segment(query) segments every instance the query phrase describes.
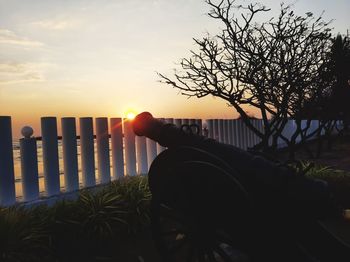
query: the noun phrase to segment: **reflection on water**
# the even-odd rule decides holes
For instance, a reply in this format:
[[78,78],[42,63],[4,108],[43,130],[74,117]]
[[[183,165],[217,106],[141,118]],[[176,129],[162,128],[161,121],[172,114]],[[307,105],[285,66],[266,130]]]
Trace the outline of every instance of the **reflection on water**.
[[[15,185],[16,195],[19,200],[23,196],[22,190],[21,175],[20,149],[18,141],[14,141],[13,144],[14,167],[15,175]],[[39,176],[39,190],[41,195],[45,195],[44,190],[45,190],[43,172],[43,162],[42,145],[42,141],[37,141],[38,168]],[[58,142],[59,163],[60,175],[60,179],[61,191],[64,191],[64,178],[63,174],[64,170],[63,159],[62,142],[60,139]],[[78,148],[77,146],[78,158],[78,166],[80,187],[82,187],[81,181],[82,183],[81,162],[80,155],[81,151],[80,146],[80,141],[78,138],[77,142]],[[95,171],[96,181],[98,184],[97,156],[96,143],[95,144]],[[110,163],[112,163],[111,154],[110,155]],[[111,149],[111,143],[109,147]]]

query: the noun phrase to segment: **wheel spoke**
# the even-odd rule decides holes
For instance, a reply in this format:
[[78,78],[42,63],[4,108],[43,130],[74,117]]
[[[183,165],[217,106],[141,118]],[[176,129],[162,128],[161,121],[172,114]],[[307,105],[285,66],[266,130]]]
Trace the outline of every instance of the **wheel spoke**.
[[202,248],[198,248],[200,249],[197,249],[197,254],[198,262],[205,262],[205,256]]
[[172,230],[164,231],[161,233],[163,237],[164,236],[169,236],[174,235],[183,234],[183,231],[178,229],[170,229]]
[[179,214],[175,212],[175,210],[163,204],[161,204],[159,212],[160,214],[160,216],[162,216],[175,222],[177,222],[181,224],[184,224],[185,221],[184,217],[180,216]]
[[217,254],[223,259],[224,259],[225,262],[231,262],[233,261],[229,255],[225,252],[220,245],[219,245],[214,248],[214,249]]
[[232,239],[227,235],[224,232],[220,231],[215,231],[215,237],[218,242],[227,244],[228,245],[232,247],[233,247],[234,244]]
[[185,237],[178,240],[172,241],[175,242],[173,246],[170,247],[166,250],[170,253],[174,253],[181,249],[185,244],[189,240]]
[[210,262],[215,262],[216,261],[215,258],[213,251],[210,249],[208,249],[206,253],[208,256]]

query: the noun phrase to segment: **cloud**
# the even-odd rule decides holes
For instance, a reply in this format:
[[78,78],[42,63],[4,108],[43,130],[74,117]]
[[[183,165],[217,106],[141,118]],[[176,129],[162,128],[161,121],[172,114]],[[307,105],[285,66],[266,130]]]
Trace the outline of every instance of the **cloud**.
[[19,45],[19,46],[32,47],[39,47],[44,45],[43,43],[36,41],[31,40],[27,38],[19,36],[15,33],[14,32],[7,29],[1,29],[0,27],[0,44]]
[[64,30],[71,29],[75,27],[79,24],[78,21],[77,21],[70,19],[55,19],[51,20],[46,20],[36,21],[31,23],[32,25],[37,26],[44,29],[51,30],[55,30],[59,31],[60,30]]
[[26,82],[40,82],[45,80],[43,73],[44,68],[48,66],[46,64],[34,63],[24,63],[11,62],[7,63],[0,63],[0,85],[6,84],[10,84]]

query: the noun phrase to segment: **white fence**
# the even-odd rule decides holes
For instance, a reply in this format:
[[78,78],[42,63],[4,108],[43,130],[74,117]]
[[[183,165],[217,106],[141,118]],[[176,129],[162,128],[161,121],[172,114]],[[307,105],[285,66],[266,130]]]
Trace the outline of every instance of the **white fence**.
[[[59,146],[57,132],[57,119],[53,117],[41,117],[41,154],[38,154],[38,139],[33,136],[32,128],[23,128],[22,133],[24,137],[20,139],[19,144],[21,168],[19,178],[15,180],[11,116],[0,116],[0,206],[12,205],[18,202],[28,202],[37,200],[43,197],[47,198],[66,194],[84,188],[93,187],[99,184],[106,184],[126,175],[134,176],[146,174],[154,158],[166,148],[145,137],[135,137],[129,121],[121,118],[95,118],[95,131],[92,117],[79,118],[79,135],[77,137],[76,118],[61,118],[62,139]],[[234,119],[172,119],[168,118],[161,120],[180,126],[184,124],[195,124],[210,138],[245,149],[253,146],[259,142],[259,138],[245,126],[242,120]],[[290,136],[295,128],[295,124],[291,119],[283,132],[286,137]],[[251,122],[258,130],[263,130],[263,121],[255,119]],[[38,156],[43,168],[41,179],[39,172]],[[319,125],[316,121],[311,124],[310,133]],[[280,146],[284,145],[281,140]],[[41,187],[39,181],[43,182]]]

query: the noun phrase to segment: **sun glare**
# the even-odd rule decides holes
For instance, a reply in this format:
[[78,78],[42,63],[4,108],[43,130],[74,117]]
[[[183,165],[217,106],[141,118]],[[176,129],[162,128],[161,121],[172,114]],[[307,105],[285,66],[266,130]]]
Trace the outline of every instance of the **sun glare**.
[[136,116],[137,115],[133,112],[127,112],[126,117],[128,118],[126,119],[133,120]]

